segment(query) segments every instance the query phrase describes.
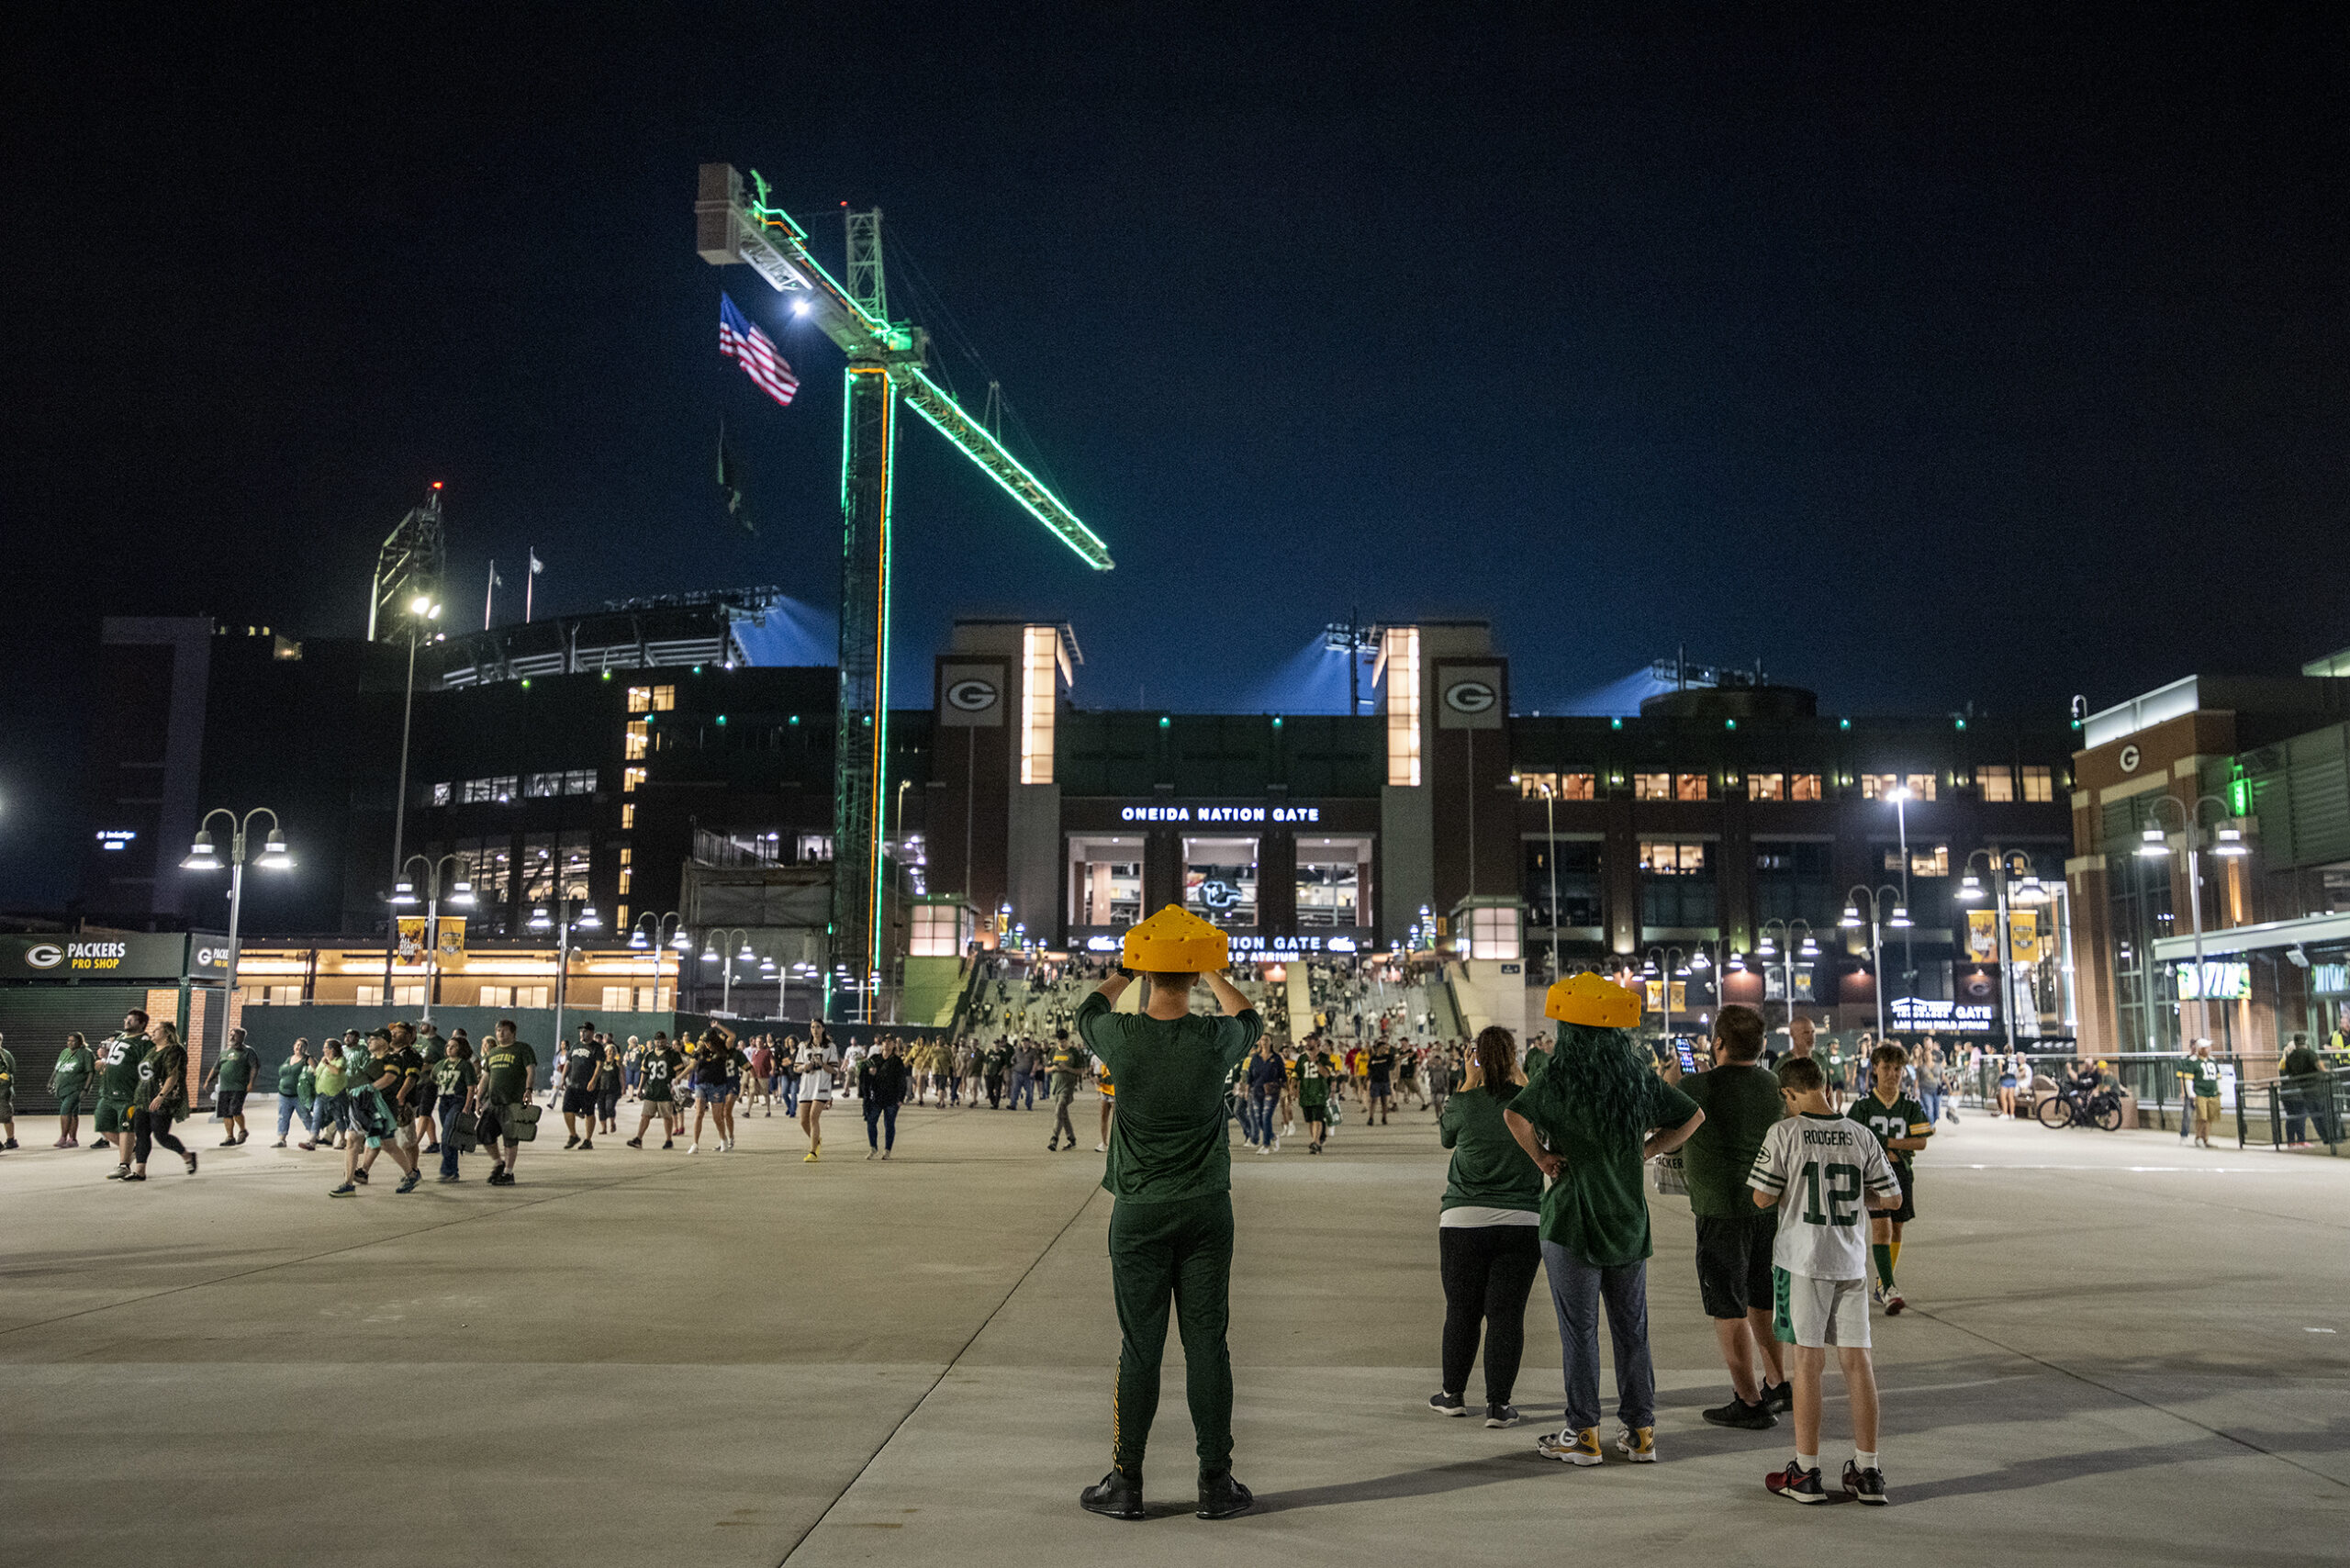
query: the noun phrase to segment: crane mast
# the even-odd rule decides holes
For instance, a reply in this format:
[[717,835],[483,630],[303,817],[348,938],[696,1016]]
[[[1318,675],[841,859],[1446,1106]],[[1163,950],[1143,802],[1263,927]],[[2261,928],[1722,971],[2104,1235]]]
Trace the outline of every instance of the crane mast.
[[901,399],[996,480],[1008,494],[1096,571],[1113,566],[1103,542],[926,373],[927,336],[920,327],[889,321],[878,209],[847,212],[847,286],[834,280],[809,254],[806,230],[767,199],[766,182],[752,172],[756,192],[746,199],[743,175],[730,163],[710,163],[699,169],[696,210],[697,252],[712,265],[747,264],[842,350],[845,358],[834,849],[827,985],[847,969],[870,1008],[883,958],[884,846],[880,829],[887,779],[891,576],[891,499],[898,405]]

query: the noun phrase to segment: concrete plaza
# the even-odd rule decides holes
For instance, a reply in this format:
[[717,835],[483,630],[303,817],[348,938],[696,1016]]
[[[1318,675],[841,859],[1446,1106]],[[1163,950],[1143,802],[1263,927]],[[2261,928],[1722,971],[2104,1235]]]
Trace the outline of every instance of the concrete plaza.
[[[1445,1164],[1425,1112],[1338,1132],[1328,1156],[1236,1154],[1237,1473],[1260,1497],[1257,1515],[1212,1526],[1191,1518],[1192,1442],[1173,1337],[1148,1479],[1156,1517],[1125,1526],[1080,1513],[1074,1495],[1105,1469],[1114,1348],[1090,1095],[1082,1152],[1046,1153],[1046,1112],[909,1111],[894,1162],[867,1163],[853,1103],[833,1113],[827,1159],[809,1166],[791,1123],[755,1115],[732,1155],[531,1146],[510,1192],[467,1182],[395,1196],[389,1163],[355,1201],[329,1202],[333,1156],[217,1144],[216,1124],[193,1124],[199,1176],[160,1151],[142,1187],[107,1182],[102,1156],[32,1148],[1,1156],[0,1521],[13,1561],[48,1565],[271,1562],[756,1564],[1500,1561],[1583,1550],[1601,1561],[2301,1563],[2350,1551],[2350,1159],[2184,1148],[2171,1136],[1947,1124],[1921,1165],[1921,1213],[1902,1259],[1911,1313],[1875,1326],[1893,1509],[1796,1509],[1763,1495],[1761,1476],[1791,1451],[1791,1432],[1735,1434],[1699,1422],[1727,1385],[1696,1299],[1685,1204],[1660,1198],[1650,1290],[1661,1394],[1660,1465],[1576,1471],[1533,1456],[1533,1436],[1558,1424],[1557,1339],[1538,1286],[1513,1431],[1429,1415],[1441,1309],[1433,1222]],[[1831,1377],[1828,1465],[1850,1450]]]

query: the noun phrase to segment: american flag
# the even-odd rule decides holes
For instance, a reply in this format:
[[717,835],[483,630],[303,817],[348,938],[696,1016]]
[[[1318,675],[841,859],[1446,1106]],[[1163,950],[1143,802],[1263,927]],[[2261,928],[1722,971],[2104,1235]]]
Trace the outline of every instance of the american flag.
[[722,354],[735,358],[755,383],[781,406],[789,406],[799,387],[799,378],[767,337],[742,315],[730,297],[722,293],[719,341]]

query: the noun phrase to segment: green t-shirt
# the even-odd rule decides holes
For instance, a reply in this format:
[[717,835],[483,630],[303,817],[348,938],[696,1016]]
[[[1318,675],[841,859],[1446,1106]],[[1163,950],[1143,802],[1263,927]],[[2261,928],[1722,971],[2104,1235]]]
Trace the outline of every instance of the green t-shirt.
[[13,1053],[0,1046],[0,1093],[13,1094],[17,1086],[17,1063]]
[[[1054,1049],[1049,1059],[1052,1086],[1056,1092],[1075,1087],[1085,1070],[1086,1058],[1083,1047],[1064,1045]],[[1102,1011],[1110,1011],[1105,1001]]]
[[338,1051],[329,1050],[321,1058],[313,1073],[313,1084],[316,1094],[331,1097],[342,1094],[348,1086],[348,1072],[343,1059]]
[[79,1093],[94,1069],[95,1058],[86,1047],[68,1047],[61,1055],[53,1070],[56,1091],[62,1098]]
[[510,1044],[502,1044],[494,1037],[484,1047],[481,1070],[486,1081],[487,1099],[494,1104],[514,1103],[523,1099],[528,1071],[538,1064],[532,1047],[518,1039]]
[[1755,1158],[1771,1126],[1785,1114],[1777,1076],[1757,1063],[1732,1063],[1683,1078],[1679,1092],[1706,1113],[1707,1120],[1682,1148],[1683,1169],[1693,1215],[1715,1218],[1744,1217],[1756,1212],[1747,1182]]
[[1847,1117],[1866,1126],[1875,1135],[1891,1162],[1898,1169],[1906,1170],[1911,1163],[1915,1151],[1892,1148],[1890,1139],[1930,1137],[1935,1127],[1919,1103],[1906,1096],[1898,1096],[1888,1105],[1872,1091],[1855,1099],[1846,1113]]
[[1601,1126],[1591,1106],[1572,1099],[1561,1070],[1564,1045],[1545,1058],[1510,1108],[1532,1124],[1563,1164],[1543,1198],[1541,1235],[1592,1268],[1614,1267],[1642,1260],[1653,1254],[1650,1218],[1642,1178],[1644,1137],[1650,1129],[1680,1126],[1698,1110],[1695,1102],[1651,1072],[1640,1072],[1634,1086],[1638,1100],[1627,1126]]
[[447,1054],[447,1045],[445,1039],[438,1034],[429,1033],[421,1036],[418,1043],[419,1052],[427,1068],[436,1067]]
[[2291,1077],[2317,1075],[2324,1070],[2316,1052],[2305,1046],[2289,1048],[2280,1063],[2279,1070],[2281,1075]]
[[666,1046],[644,1050],[640,1058],[640,1075],[643,1099],[652,1102],[667,1101],[673,1099],[672,1083],[686,1059],[682,1052]]
[[283,1098],[297,1095],[306,1065],[301,1059],[289,1056],[280,1068],[276,1078],[276,1093]]
[[431,1069],[436,1092],[442,1096],[464,1095],[469,1092],[479,1075],[472,1060],[444,1054]]
[[1224,1083],[1233,1066],[1248,1054],[1262,1033],[1262,1018],[1251,1008],[1231,1018],[1189,1014],[1174,1021],[1115,1013],[1107,998],[1095,991],[1077,1009],[1077,1027],[1085,1043],[1114,1076],[1119,1091],[1102,1185],[1123,1202],[1149,1203],[1174,1201],[1229,1192],[1231,1172]]
[[2198,1098],[2218,1098],[2221,1093],[2221,1079],[2217,1063],[2199,1058],[2189,1064],[2193,1092]]
[[1448,1099],[1439,1124],[1440,1143],[1453,1151],[1439,1210],[1473,1207],[1534,1211],[1541,1205],[1542,1173],[1508,1129],[1503,1114],[1515,1097],[1515,1088],[1497,1095],[1481,1088],[1456,1092]]
[[97,1053],[100,1065],[100,1099],[120,1105],[129,1105],[139,1093],[141,1064],[153,1047],[152,1041],[144,1035],[118,1035],[103,1043]]
[[218,1064],[217,1089],[224,1093],[249,1090],[258,1058],[250,1047],[225,1050]]
[[1326,1057],[1316,1051],[1308,1051],[1301,1054],[1292,1068],[1301,1108],[1308,1107],[1320,1108],[1326,1105],[1332,1068]]
[[175,1115],[187,1103],[188,1088],[186,1083],[187,1054],[183,1045],[158,1046],[149,1053],[140,1069],[141,1082],[136,1103],[144,1104],[160,1095],[165,1099],[162,1114]]

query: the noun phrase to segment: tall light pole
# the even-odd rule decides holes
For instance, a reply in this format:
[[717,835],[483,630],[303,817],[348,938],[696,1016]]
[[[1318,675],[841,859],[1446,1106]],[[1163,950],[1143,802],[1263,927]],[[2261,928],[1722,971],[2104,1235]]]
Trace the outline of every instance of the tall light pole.
[[[410,866],[421,864],[427,868],[426,898],[427,987],[420,1022],[431,1023],[431,1007],[437,997],[438,973],[438,910],[442,896],[442,874],[444,868],[453,863],[461,873],[467,868],[463,857],[453,853],[433,859],[422,855],[412,856],[403,863],[389,902],[394,906],[411,906],[418,901],[415,887],[408,873]],[[475,902],[470,881],[461,875],[452,879],[449,902],[459,908],[470,908]],[[393,917],[397,936],[397,913]],[[386,994],[388,1002],[389,988],[387,983]]]
[[[1910,903],[1911,863],[1906,837],[1906,806],[1915,794],[1905,785],[1896,785],[1886,796],[1896,805],[1900,875],[1900,903],[1905,914],[1899,924],[1902,930],[1904,967],[1904,996],[1914,996],[1915,971],[1912,924],[1905,913]],[[1882,993],[1882,976],[1880,971],[1876,989]],[[1882,1040],[1883,1031],[1880,1020],[1879,1036]]]
[[[442,606],[428,594],[419,594],[408,600],[408,644],[399,761],[394,814],[394,842],[391,852],[395,883],[405,870],[404,833],[417,647],[432,622],[440,616]],[[384,992],[387,1002],[391,991],[392,970],[398,929],[395,919],[386,936]]]
[[[755,955],[750,946],[748,930],[737,927],[706,931],[700,960],[703,964],[722,963],[722,1013],[731,1013],[731,974],[734,963],[739,960],[755,960]],[[742,941],[739,952],[725,953],[724,945],[738,938]]]
[[[664,946],[673,948],[679,955],[678,961],[682,980],[684,955],[692,952],[692,941],[684,928],[682,915],[674,911],[658,913],[648,912],[639,916],[635,922],[628,944],[632,950],[648,952]],[[659,960],[655,957],[655,995],[657,1003]]]
[[[1816,960],[1820,954],[1811,928],[1806,920],[1774,918],[1764,922],[1758,932],[1757,957],[1767,961],[1774,957],[1780,958],[1783,973],[1783,991],[1790,1034],[1796,1002],[1794,977],[1796,957]],[[1802,932],[1798,956],[1796,931]]]
[[229,818],[231,832],[229,906],[225,1014],[236,999],[243,871],[248,859],[249,830],[255,817],[267,816],[271,825],[261,852],[261,864],[280,869],[291,869],[293,863],[274,811],[258,806],[239,818],[234,811],[219,807],[205,813],[188,856],[182,863],[183,868],[200,871],[217,870],[221,864],[207,827],[215,816]]
[[[1972,868],[1978,857],[1984,859],[1993,878],[1996,957],[2000,980],[2003,1034],[2008,1053],[2013,1056],[2017,1046],[2014,1020],[2017,988],[2013,980],[2012,903],[2009,877],[2021,872],[2013,888],[2017,894],[2036,894],[2040,887],[2030,856],[2021,850],[2006,850],[1995,846],[1970,852],[1956,898],[1969,902],[1981,899],[1985,890]],[[2158,853],[2168,855],[2166,846]]]
[[[1872,889],[1859,884],[1850,890],[1840,924],[1845,929],[1857,929],[1863,923],[1859,907],[1867,905],[1875,1004],[1877,1041],[1882,1045],[1886,1036],[1884,983],[1881,938],[1885,924],[1908,932],[1912,924],[1903,890],[1886,885]],[[1893,909],[1889,922],[1884,919],[1883,909],[1888,900]]]
[[[2210,1038],[2210,1025],[2199,893],[2203,806],[2217,805],[2224,818],[2233,818],[2232,805],[2221,797],[2207,794],[2197,797],[2191,805],[2180,797],[2165,793],[2147,802],[2147,826],[2142,831],[2141,857],[2167,859],[2171,852],[2168,839],[2160,823],[2161,807],[2166,802],[2178,812],[2188,890],[2195,957],[2197,1002],[2199,1008],[2199,1037]],[[2239,826],[2218,827],[2211,845],[2212,854],[2228,858],[2241,857],[2249,853]]]
[[558,914],[552,917],[546,905],[535,908],[528,923],[531,930],[543,932],[553,925],[559,929],[558,970],[554,999],[554,1047],[559,1053],[564,1044],[563,1028],[566,998],[571,933],[576,929],[590,932],[601,929],[602,924],[593,904],[581,898],[578,915],[572,915],[573,894],[559,891],[554,903]]
[[[1539,784],[1545,804],[1546,824],[1546,859],[1549,874],[1551,978],[1554,982],[1561,978],[1559,946],[1560,914],[1557,882],[1555,816],[1555,789],[1553,783],[1546,779]],[[1517,782],[1517,776],[1513,775],[1513,782]]]
[[[1699,939],[1696,950],[1688,959],[1688,967],[1694,970],[1709,971],[1716,996],[1715,1010],[1718,1014],[1727,1002],[1726,989],[1727,978],[1731,972],[1745,972],[1744,960],[1731,949],[1727,936],[1709,940]],[[1718,952],[1719,958],[1712,957]]]
[[1663,1029],[1665,1040],[1670,1045],[1672,1035],[1673,1002],[1671,985],[1673,979],[1686,980],[1690,973],[1687,952],[1679,946],[1650,947],[1642,973],[1644,979],[1654,979],[1662,976]]

